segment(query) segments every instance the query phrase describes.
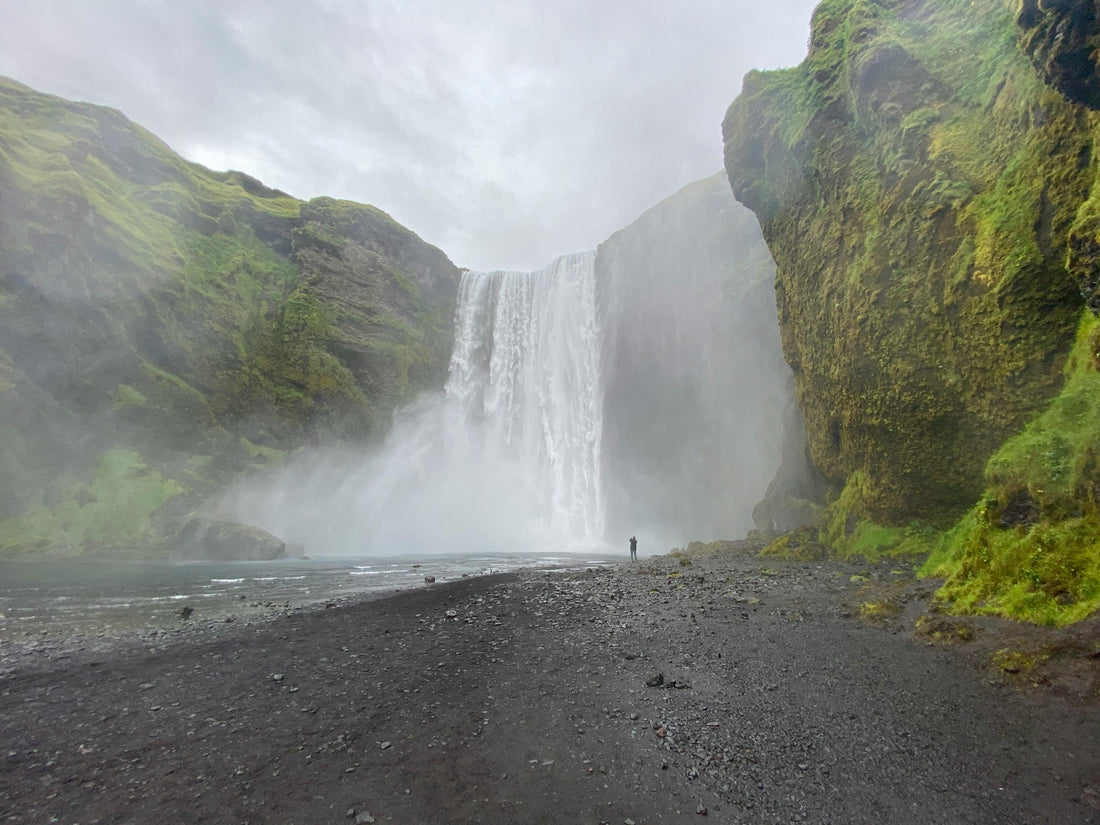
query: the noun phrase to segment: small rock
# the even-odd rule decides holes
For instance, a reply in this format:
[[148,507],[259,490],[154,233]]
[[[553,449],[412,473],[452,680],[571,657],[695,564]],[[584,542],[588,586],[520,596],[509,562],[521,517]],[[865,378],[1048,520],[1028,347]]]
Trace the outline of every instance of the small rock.
[[435,583],[436,579],[436,577],[432,576],[425,576],[424,579],[425,583],[432,584],[430,583]]
[[277,673],[272,675],[272,679],[277,682],[282,682],[286,676],[281,673]]
[[375,823],[375,817],[365,810],[357,814],[354,821],[355,821],[356,825],[368,825],[371,823]]
[[388,741],[385,741],[381,743],[380,748],[383,750],[389,749],[392,745],[392,743]]
[[707,807],[700,803],[697,807],[696,812],[699,815],[705,816],[708,815],[708,811]]
[[664,684],[664,678],[663,673],[660,672],[648,678],[645,683],[647,687],[659,687]]

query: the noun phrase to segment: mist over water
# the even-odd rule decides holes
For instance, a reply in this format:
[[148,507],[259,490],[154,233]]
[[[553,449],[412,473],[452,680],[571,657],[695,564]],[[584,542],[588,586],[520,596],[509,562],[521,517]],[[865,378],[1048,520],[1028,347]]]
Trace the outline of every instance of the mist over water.
[[784,410],[791,400],[791,386],[775,323],[774,266],[753,215],[735,202],[723,175],[689,185],[601,245],[598,251],[565,255],[538,272],[465,272],[457,295],[454,344],[446,387],[398,412],[389,436],[379,448],[303,451],[272,475],[236,487],[223,515],[265,528],[317,556],[389,555],[452,552],[550,552],[614,549],[625,554],[629,536],[638,535],[642,554],[662,553],[693,540],[740,538],[754,526],[753,511],[779,466]]
[[790,371],[784,360],[779,338],[774,288],[775,267],[754,215],[734,199],[724,174],[690,184],[600,245],[597,264],[598,299],[603,337],[603,459],[608,536],[621,548],[636,533],[645,552],[663,552],[694,540],[738,539],[754,527],[754,505],[763,498],[780,462],[784,411],[791,397]]
[[601,335],[596,312],[594,251],[563,256],[539,272],[466,272],[460,285],[449,377],[443,393],[426,396],[399,413],[383,446],[370,452],[309,451],[298,455],[272,477],[235,488],[224,504],[233,518],[261,526],[316,555],[346,555],[498,550],[581,550],[603,547],[604,508],[601,484],[602,398],[600,372]]

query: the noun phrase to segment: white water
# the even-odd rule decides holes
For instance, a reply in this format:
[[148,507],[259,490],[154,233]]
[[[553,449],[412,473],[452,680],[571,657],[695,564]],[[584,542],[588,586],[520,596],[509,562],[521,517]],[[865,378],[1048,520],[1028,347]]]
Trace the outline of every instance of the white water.
[[594,251],[564,256],[539,272],[466,272],[459,289],[454,347],[446,389],[399,412],[384,446],[367,455],[315,451],[301,454],[273,478],[238,488],[227,502],[233,518],[264,527],[288,541],[301,542],[313,556],[500,550],[560,551],[592,549],[603,544],[604,507],[600,473],[602,402],[599,368],[601,341],[595,298]]

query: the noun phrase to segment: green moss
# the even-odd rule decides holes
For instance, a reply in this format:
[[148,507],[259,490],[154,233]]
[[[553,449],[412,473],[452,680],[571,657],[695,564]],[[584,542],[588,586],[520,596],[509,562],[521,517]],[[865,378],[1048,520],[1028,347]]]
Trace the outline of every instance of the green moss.
[[966,643],[974,640],[975,636],[974,630],[966,620],[950,618],[937,614],[926,613],[918,618],[914,628],[917,635],[935,642],[954,643]]
[[901,607],[893,602],[887,601],[872,601],[861,602],[858,608],[858,614],[861,619],[874,623],[881,623],[898,616],[901,612]]
[[[8,415],[1,455],[7,468],[33,462],[36,467],[4,501],[0,547],[71,546],[92,551],[99,543],[145,543],[147,520],[154,531],[171,524],[169,515],[150,517],[158,502],[181,496],[215,495],[246,468],[277,462],[285,452],[320,437],[367,439],[384,433],[391,412],[418,390],[440,385],[445,374],[458,272],[441,253],[373,207],[321,197],[306,204],[239,172],[215,172],[188,162],[115,110],[57,99],[0,77],[0,313],[0,382]],[[87,425],[80,443],[53,444],[60,421]],[[144,466],[119,467],[110,456],[140,455]],[[43,330],[49,330],[49,347],[39,347]]]
[[147,401],[146,396],[129,384],[121,384],[116,389],[114,396],[114,404],[116,409],[120,409],[128,406],[143,406]]
[[802,527],[776,538],[765,547],[759,554],[761,558],[773,558],[800,561],[817,561],[827,559],[829,554],[828,548],[819,542],[819,530],[809,527]]
[[846,560],[863,559],[872,562],[885,558],[918,558],[927,555],[934,546],[938,535],[934,528],[915,520],[901,527],[884,526],[873,520],[866,498],[870,486],[866,474],[857,471],[850,478],[838,497],[826,508],[818,541],[830,548],[830,556]]
[[1079,327],[1075,348],[1066,365],[1067,382],[1048,408],[992,456],[986,467],[987,494],[945,535],[921,572],[947,580],[937,596],[953,611],[995,614],[1058,627],[1085,618],[1100,608],[1100,373],[1097,369],[1097,349],[1100,321],[1086,312]]
[[255,444],[245,438],[241,438],[240,443],[243,449],[254,459],[261,458],[268,464],[279,464],[286,456],[286,452],[281,450]]
[[1004,648],[996,651],[991,658],[991,664],[995,669],[1008,674],[1014,674],[1028,675],[1034,671],[1050,658],[1050,654],[1044,651],[1040,651],[1011,648]]
[[39,504],[31,507],[25,514],[0,521],[0,551],[10,554],[31,549],[54,547],[78,548],[91,553],[108,552],[142,546],[155,553],[161,541],[155,529],[154,517],[164,504],[185,491],[180,484],[151,469],[140,455],[130,450],[110,450],[101,454],[94,474],[87,481],[71,477],[63,487],[65,496],[51,505]]
[[1096,128],[1090,115],[1045,86],[1017,45],[1012,9],[1002,0],[938,0],[900,14],[897,6],[860,0],[828,0],[815,11],[809,57],[795,69],[749,75],[724,124],[727,172],[736,196],[756,212],[777,264],[777,299],[784,352],[793,368],[813,462],[844,501],[831,508],[826,539],[842,554],[877,555],[910,545],[912,520],[946,529],[982,494],[984,465],[991,454],[1057,394],[1081,303],[1067,268],[1069,229],[1079,222],[1081,280],[1088,280],[1095,239],[1080,221],[1079,211],[1096,174],[1087,162]]

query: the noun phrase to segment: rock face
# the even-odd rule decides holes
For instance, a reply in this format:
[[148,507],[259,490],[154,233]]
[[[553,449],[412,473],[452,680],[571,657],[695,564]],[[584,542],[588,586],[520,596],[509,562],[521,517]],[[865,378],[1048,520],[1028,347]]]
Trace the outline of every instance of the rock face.
[[779,466],[763,497],[752,510],[754,526],[762,531],[788,531],[815,524],[827,499],[827,485],[814,465],[810,456],[804,423],[792,389],[787,404],[782,411],[782,438]]
[[190,520],[181,528],[171,552],[171,559],[181,561],[267,561],[284,558],[286,554],[286,543],[270,533],[259,528],[228,521],[195,518]]
[[43,95],[0,78],[0,413],[5,423],[0,445],[0,551],[57,545],[95,550],[123,546],[149,549],[176,529],[178,519],[242,472],[278,460],[282,453],[321,438],[363,441],[385,434],[394,408],[443,381],[451,348],[451,322],[459,273],[444,255],[373,207],[325,198],[302,202],[238,172],[217,173],[186,161],[117,111]]
[[1098,71],[1097,56],[1100,45],[1100,8],[1095,0],[1020,0],[1016,17],[1017,31],[1021,47],[1047,82],[1071,100],[1085,105],[1094,110],[1100,109],[1100,75]]
[[[722,174],[687,186],[600,245],[596,259],[597,287],[604,338],[602,368],[604,376],[603,453],[608,536],[640,534],[643,547],[672,546],[692,538],[740,536],[753,527],[752,508],[764,494],[780,460],[784,407],[791,401],[791,389],[775,326],[774,267],[753,215],[734,201]],[[769,506],[782,510],[784,503],[775,498]]]
[[894,0],[825,0],[815,12],[808,58],[795,69],[749,74],[724,123],[726,170],[736,197],[756,212],[777,265],[777,304],[784,354],[793,371],[813,461],[836,494],[847,484],[859,492],[844,498],[856,516],[899,525],[915,518],[947,525],[980,496],[986,459],[1055,395],[1083,305],[1079,294],[1087,275],[1072,276],[1066,265],[1094,272],[1096,232],[1074,233],[1095,181],[1093,122],[1087,109],[1047,86],[1017,44],[1013,13],[1002,0],[898,2]]
[[923,573],[947,580],[938,597],[955,610],[994,613],[1046,624],[1073,623],[1100,609],[1100,402],[1100,167],[1097,162],[1100,16],[1093,0],[824,0],[814,14],[809,56],[799,68],[748,75],[724,122],[726,169],[735,195],[756,212],[777,263],[777,301],[784,352],[794,374],[811,457],[832,489],[819,539],[838,553],[929,552]]

